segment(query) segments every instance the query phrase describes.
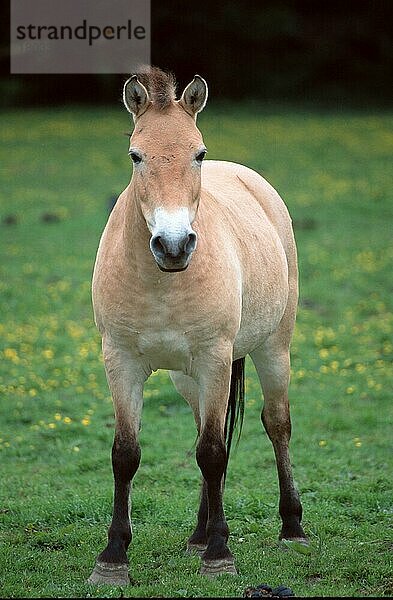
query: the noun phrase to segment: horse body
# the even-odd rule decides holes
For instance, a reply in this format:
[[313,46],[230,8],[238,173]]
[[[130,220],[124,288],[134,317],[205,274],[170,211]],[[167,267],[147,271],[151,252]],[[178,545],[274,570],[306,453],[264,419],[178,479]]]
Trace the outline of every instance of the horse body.
[[153,97],[135,75],[125,85],[125,103],[136,121],[130,151],[135,164],[133,178],[113,208],[100,242],[93,277],[93,303],[96,323],[102,336],[105,367],[114,403],[116,426],[112,457],[115,485],[114,511],[106,548],[99,556],[90,582],[128,582],[126,551],[131,539],[128,500],[131,480],[139,465],[140,451],[138,439],[144,382],[154,369],[168,369],[175,385],[191,406],[199,435],[196,457],[204,478],[197,526],[188,546],[204,552],[202,573],[235,572],[233,558],[227,546],[228,532],[222,506],[222,483],[227,461],[224,440],[224,427],[235,362],[250,353],[261,380],[265,403],[262,419],[275,449],[280,487],[280,512],[283,522],[281,537],[306,540],[300,524],[301,507],[292,479],[288,450],[290,426],[287,392],[289,380],[289,345],[294,324],[297,302],[297,272],[296,249],[288,211],[276,191],[258,174],[244,166],[223,161],[206,161],[201,167],[202,139],[195,125],[195,114],[203,108],[207,93],[204,80],[196,77],[176,103],[172,97],[162,107],[160,97],[154,102],[154,86],[149,79]]
[[[138,223],[138,211],[133,196],[132,184],[128,187],[115,205],[103,235],[103,240],[97,258],[93,282],[93,299],[98,328],[103,335],[123,339],[135,353],[135,357],[145,361],[145,370],[172,369],[191,374],[189,366],[193,356],[205,345],[214,344],[213,334],[219,339],[228,337],[233,347],[233,359],[240,358],[253,351],[276,329],[284,313],[288,300],[288,265],[282,241],[264,209],[265,197],[275,196],[275,203],[281,208],[282,202],[277,193],[256,173],[243,166],[222,161],[205,161],[202,170],[203,184],[197,218],[193,225],[198,235],[198,250],[185,273],[175,275],[158,271],[153,257],[148,248],[145,222]],[[250,190],[258,183],[259,198],[255,197]],[[276,220],[289,215],[277,211]],[[139,226],[144,235],[137,234]],[[133,223],[133,230],[129,229],[129,222]]]

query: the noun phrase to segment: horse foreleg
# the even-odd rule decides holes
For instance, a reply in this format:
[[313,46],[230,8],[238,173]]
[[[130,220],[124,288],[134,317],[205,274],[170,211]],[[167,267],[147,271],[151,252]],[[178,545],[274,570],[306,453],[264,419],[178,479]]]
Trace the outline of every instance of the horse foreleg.
[[229,530],[226,522],[223,508],[222,489],[222,482],[226,464],[226,451],[224,435],[225,419],[229,393],[231,370],[231,356],[226,357],[219,360],[216,356],[211,358],[209,369],[202,371],[200,386],[200,405],[201,425],[200,436],[196,452],[196,458],[204,480],[200,510],[198,517],[198,522],[201,526],[207,516],[206,532],[207,536],[207,547],[202,556],[201,574],[213,576],[222,573],[236,573],[233,557],[227,545]]
[[140,449],[138,438],[142,405],[143,384],[145,377],[138,365],[134,364],[128,353],[118,349],[108,342],[104,342],[103,347],[106,373],[114,404],[115,418],[115,432],[112,450],[112,464],[114,479],[114,496],[112,521],[108,531],[108,541],[107,545],[97,558],[96,564],[88,582],[94,584],[126,585],[129,583],[127,550],[132,538],[132,532],[129,514],[129,497],[132,480],[138,468],[140,460]]
[[289,539],[307,542],[306,536],[301,525],[302,509],[298,493],[294,485],[289,452],[289,443],[291,435],[291,426],[288,396],[289,374],[290,370],[289,353],[287,349],[278,350],[271,344],[270,347],[253,352],[251,356],[255,365],[262,385],[264,397],[264,405],[261,415],[261,419],[274,448],[278,475],[280,493],[279,510],[282,521],[282,528],[280,534],[280,539]]

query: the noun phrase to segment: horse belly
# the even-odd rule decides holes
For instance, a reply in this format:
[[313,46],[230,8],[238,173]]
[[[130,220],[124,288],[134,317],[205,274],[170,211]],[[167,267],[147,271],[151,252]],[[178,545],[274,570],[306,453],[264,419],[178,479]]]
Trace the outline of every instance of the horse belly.
[[262,269],[251,269],[250,276],[246,280],[243,292],[242,313],[240,325],[234,344],[234,359],[239,358],[249,353],[262,344],[278,327],[284,314],[287,305],[289,289],[288,282],[288,269],[284,252],[279,249],[273,260]]
[[240,328],[235,339],[233,355],[234,359],[240,358],[251,352],[264,343],[264,342],[277,328],[281,320],[284,313],[286,304],[282,300],[278,300],[274,303],[269,305],[255,307],[256,310],[248,314],[247,319],[243,316]]

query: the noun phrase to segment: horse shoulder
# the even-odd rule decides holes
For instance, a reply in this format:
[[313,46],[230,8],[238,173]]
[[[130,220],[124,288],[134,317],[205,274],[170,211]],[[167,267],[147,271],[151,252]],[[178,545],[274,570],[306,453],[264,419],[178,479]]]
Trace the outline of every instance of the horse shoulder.
[[119,284],[121,280],[119,273],[124,267],[124,260],[123,253],[118,251],[122,245],[124,221],[125,209],[127,200],[128,188],[126,188],[120,195],[110,214],[99,243],[94,266],[92,280],[92,296],[93,308],[96,324],[100,332],[103,333],[103,311],[108,311],[118,296],[116,288]]

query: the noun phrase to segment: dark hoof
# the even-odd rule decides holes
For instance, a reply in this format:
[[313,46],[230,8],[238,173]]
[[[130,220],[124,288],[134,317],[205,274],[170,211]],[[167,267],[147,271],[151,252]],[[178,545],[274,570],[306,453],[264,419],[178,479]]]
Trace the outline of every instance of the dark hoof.
[[93,585],[103,585],[101,584],[116,586],[124,586],[130,583],[128,572],[128,564],[106,563],[97,561],[92,573],[86,582]]
[[231,556],[230,558],[226,558],[210,560],[203,560],[201,565],[200,574],[209,577],[214,577],[223,574],[227,574],[238,575],[234,564],[234,560]]
[[206,551],[207,545],[208,544],[198,543],[194,543],[188,542],[186,552],[189,554],[196,554],[200,556]]

